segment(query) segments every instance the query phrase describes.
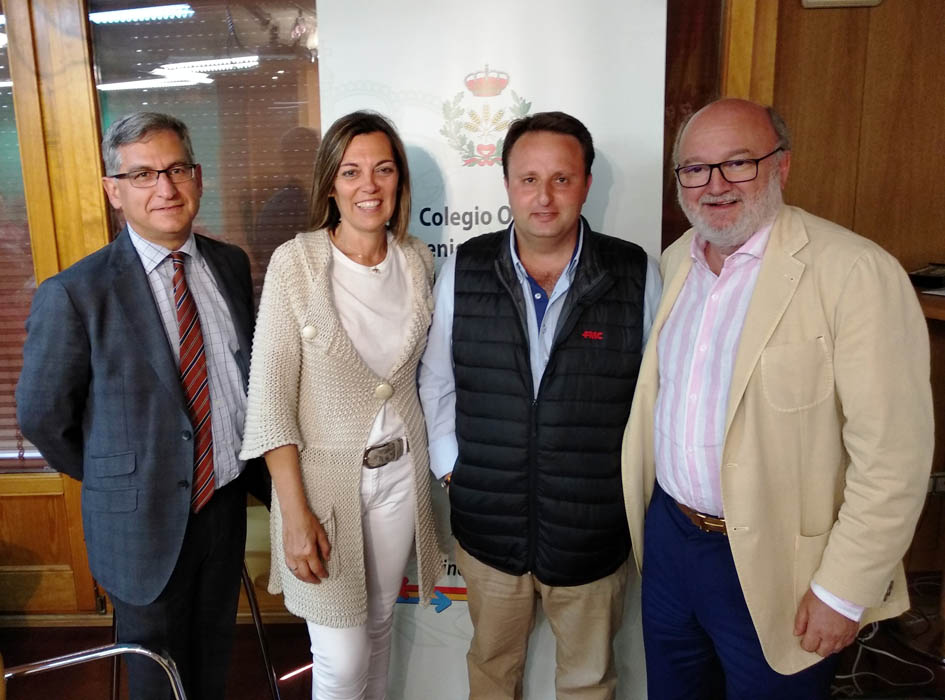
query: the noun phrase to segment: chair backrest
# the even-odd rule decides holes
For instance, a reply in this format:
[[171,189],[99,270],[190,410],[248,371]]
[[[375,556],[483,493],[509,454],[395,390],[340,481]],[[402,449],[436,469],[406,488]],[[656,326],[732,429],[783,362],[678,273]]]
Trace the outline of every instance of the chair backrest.
[[[111,644],[27,664],[12,667],[3,670],[4,680],[8,677],[25,676],[59,669],[74,665],[125,654],[135,654],[147,657],[159,665],[165,673],[172,690],[175,700],[186,700],[186,696],[179,673],[174,662],[171,658],[135,644]],[[0,700],[5,700],[5,694],[0,694]]]

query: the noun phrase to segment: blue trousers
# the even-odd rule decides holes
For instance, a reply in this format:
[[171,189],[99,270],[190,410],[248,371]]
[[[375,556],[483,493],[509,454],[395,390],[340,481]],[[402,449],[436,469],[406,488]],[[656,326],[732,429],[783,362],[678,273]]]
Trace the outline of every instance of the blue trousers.
[[741,589],[727,537],[723,534],[702,532],[686,518],[671,498],[657,484],[645,522],[644,563],[642,581],[642,620],[647,672],[648,696],[653,700],[779,700],[813,700],[828,698],[837,660],[836,654],[796,674],[784,675],[775,672],[766,662]]

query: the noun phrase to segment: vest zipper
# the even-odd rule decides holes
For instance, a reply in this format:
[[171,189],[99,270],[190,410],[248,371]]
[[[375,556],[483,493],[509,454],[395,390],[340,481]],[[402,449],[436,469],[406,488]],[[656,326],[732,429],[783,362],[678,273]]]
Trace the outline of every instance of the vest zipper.
[[[536,449],[537,427],[537,413],[538,401],[532,379],[531,368],[526,361],[525,372],[528,387],[532,395],[529,412],[528,465],[528,491],[527,495],[528,507],[528,532],[526,562],[526,574],[534,571],[537,534],[537,500],[536,491],[537,477],[536,473],[537,465]],[[519,329],[523,338],[527,361],[529,356],[529,338],[526,321],[527,315],[522,307],[517,302],[518,298],[510,283],[504,276],[497,260],[495,266],[495,271],[500,283],[509,295],[519,320]]]
[[537,418],[538,402],[537,398],[533,397],[530,408],[529,456],[528,479],[528,547],[526,568],[529,573],[535,570],[535,554],[537,538],[537,465]]

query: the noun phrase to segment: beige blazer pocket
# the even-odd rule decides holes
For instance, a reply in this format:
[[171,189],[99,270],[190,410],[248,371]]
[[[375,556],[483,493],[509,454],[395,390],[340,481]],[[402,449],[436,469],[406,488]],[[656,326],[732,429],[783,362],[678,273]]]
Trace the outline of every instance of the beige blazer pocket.
[[768,347],[762,352],[761,361],[762,382],[765,399],[773,409],[780,412],[796,412],[810,408],[828,398],[833,390],[834,378],[831,355],[825,339],[821,336],[810,341]]
[[820,565],[821,559],[831,531],[828,531],[819,535],[811,536],[796,535],[795,540],[794,579],[794,591],[796,605],[807,591],[810,586],[813,573]]

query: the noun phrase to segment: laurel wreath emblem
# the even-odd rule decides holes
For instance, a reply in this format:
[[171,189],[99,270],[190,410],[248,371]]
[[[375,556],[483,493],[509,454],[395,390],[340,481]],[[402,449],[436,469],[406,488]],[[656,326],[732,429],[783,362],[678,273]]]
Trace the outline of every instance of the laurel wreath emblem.
[[514,91],[510,91],[512,102],[508,107],[494,112],[488,103],[479,110],[463,108],[464,91],[457,93],[452,100],[448,100],[443,103],[444,123],[439,133],[445,137],[452,148],[459,153],[464,167],[481,166],[489,166],[501,164],[501,156],[505,133],[511,121],[528,115],[532,104],[523,98]]

